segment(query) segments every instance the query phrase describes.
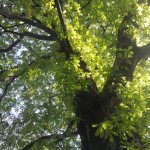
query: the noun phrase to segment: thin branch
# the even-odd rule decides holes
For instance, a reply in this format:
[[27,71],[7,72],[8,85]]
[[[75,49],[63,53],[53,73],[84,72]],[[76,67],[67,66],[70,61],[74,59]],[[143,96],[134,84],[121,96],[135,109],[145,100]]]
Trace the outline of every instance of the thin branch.
[[81,7],[81,10],[88,6],[92,1],[93,0],[89,0],[86,4]]
[[34,0],[31,1],[35,4],[34,5],[33,7],[39,7],[40,5]]
[[51,135],[43,136],[36,140],[25,146],[22,150],[27,150],[33,146],[37,141],[50,139],[55,135],[53,134]]
[[57,39],[52,36],[48,36],[36,34],[29,32],[23,32],[23,34],[22,35],[31,37],[37,39],[42,40],[46,40],[55,41]]
[[7,48],[5,49],[0,49],[0,52],[8,52],[13,49],[16,45],[20,43],[23,38],[23,36],[19,36],[21,37],[18,39]]
[[67,127],[65,132],[63,133],[65,134],[69,132],[69,129],[70,131],[73,126],[75,122],[73,119],[69,124],[68,127]]
[[23,70],[20,74],[12,76],[11,80],[9,81],[5,87],[5,88],[2,95],[0,97],[0,102],[1,104],[2,100],[7,93],[9,87],[13,81],[24,73],[24,72]]
[[78,132],[76,131],[72,132],[68,134],[68,133],[71,129],[74,124],[74,121],[71,121],[63,134],[53,134],[45,136],[43,136],[37,139],[24,147],[22,150],[27,150],[32,147],[35,143],[40,141],[43,140],[49,140],[53,138],[55,138],[56,139],[55,144],[58,144],[59,142],[64,140],[64,138],[66,138],[70,136],[77,136],[78,134]]
[[8,29],[16,27],[19,27],[25,25],[25,23],[20,23],[22,24],[16,24],[9,26],[5,27]]
[[[9,87],[14,80],[19,77],[23,74],[24,74],[27,68],[26,66],[21,73],[17,75],[9,76],[8,78],[10,79],[11,77],[11,79],[6,85],[3,93],[0,97],[0,102],[1,104],[2,100],[7,93]],[[39,58],[41,59],[49,59],[52,57],[49,55],[44,55]],[[35,63],[37,62],[35,61],[30,62],[28,65],[29,66],[30,66]],[[1,75],[4,71],[1,71],[0,74]],[[16,65],[15,67],[17,67]],[[7,78],[7,77],[6,76],[6,78]]]
[[[55,142],[55,144],[60,143],[58,142],[62,141],[62,139],[68,135],[73,126],[75,122],[73,119],[69,124],[64,133],[63,132],[63,136],[60,136],[63,138],[58,138]],[[75,134],[73,132],[70,134]]]

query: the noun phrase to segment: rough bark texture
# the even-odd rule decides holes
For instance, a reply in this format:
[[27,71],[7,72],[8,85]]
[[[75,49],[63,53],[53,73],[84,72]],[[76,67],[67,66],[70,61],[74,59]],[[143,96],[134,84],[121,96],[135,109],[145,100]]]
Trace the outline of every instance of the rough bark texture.
[[[139,61],[143,58],[149,53],[150,49],[150,44],[147,45],[142,47],[136,47],[135,52],[132,57],[126,60],[120,60],[116,57],[113,68],[112,67],[113,72],[107,80],[103,89],[102,93],[98,94],[98,92],[95,84],[93,83],[89,86],[89,90],[88,92],[84,91],[81,91],[77,96],[78,99],[77,116],[80,117],[80,121],[78,124],[78,130],[81,138],[82,144],[82,150],[124,150],[120,148],[120,140],[116,137],[115,141],[113,144],[107,141],[95,136],[95,130],[96,129],[92,128],[92,124],[100,123],[102,122],[110,116],[114,110],[114,106],[118,106],[121,101],[122,100],[117,99],[117,95],[116,91],[117,87],[117,84],[123,82],[120,77],[126,77],[127,80],[132,81],[133,75],[134,70]],[[118,69],[116,71],[116,67],[117,65]],[[127,62],[129,61],[130,63]]]
[[[136,41],[129,37],[129,35],[125,34],[124,33],[127,28],[122,26],[125,22],[130,22],[131,18],[132,20],[132,15],[127,14],[129,15],[125,16],[119,29],[118,34],[118,43],[116,46],[118,49],[116,53],[116,58],[109,76],[107,80],[101,93],[99,94],[95,83],[92,81],[88,88],[89,88],[89,92],[83,91],[82,91],[77,95],[78,101],[77,114],[80,118],[80,122],[78,124],[78,130],[81,138],[82,146],[82,150],[126,150],[120,147],[120,140],[117,136],[115,139],[115,143],[111,143],[108,141],[95,136],[95,130],[96,129],[92,128],[92,124],[99,123],[103,122],[105,120],[110,117],[110,116],[114,111],[114,106],[116,106],[120,104],[121,100],[117,99],[117,95],[116,91],[118,87],[118,84],[126,85],[125,84],[122,79],[124,76],[127,81],[132,81],[134,71],[138,63],[139,62],[146,57],[150,56],[150,44],[145,45],[147,46],[139,47],[136,45]],[[130,45],[133,48],[129,51],[133,54],[127,57],[126,52]],[[132,140],[134,139],[130,139],[128,140]]]

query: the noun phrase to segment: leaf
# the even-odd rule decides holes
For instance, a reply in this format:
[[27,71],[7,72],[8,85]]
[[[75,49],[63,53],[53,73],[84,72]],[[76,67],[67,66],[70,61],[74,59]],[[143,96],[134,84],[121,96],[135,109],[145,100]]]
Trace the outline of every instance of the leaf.
[[112,132],[107,133],[109,134],[109,140],[110,142],[114,142],[114,139],[112,134],[110,133]]
[[100,138],[103,138],[105,134],[105,131],[102,126],[101,128],[100,126],[99,131]]
[[93,124],[92,127],[95,127],[93,128],[100,126],[100,124]]
[[128,48],[129,51],[133,49],[132,48],[134,47],[130,46]]
[[95,136],[99,136],[100,132],[99,134],[100,130],[99,132],[100,128],[98,128],[95,132]]

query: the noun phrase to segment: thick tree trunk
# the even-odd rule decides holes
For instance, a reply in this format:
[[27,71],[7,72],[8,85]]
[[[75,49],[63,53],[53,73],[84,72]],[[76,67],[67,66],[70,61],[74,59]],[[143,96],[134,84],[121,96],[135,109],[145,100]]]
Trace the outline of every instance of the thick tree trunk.
[[[81,139],[82,146],[82,150],[125,150],[120,147],[120,141],[119,137],[116,137],[114,143],[110,143],[110,142],[104,139],[100,139],[100,137],[96,137],[95,134],[95,128],[92,127],[92,125],[97,123],[101,123],[110,117],[110,116],[114,111],[114,106],[118,106],[120,104],[121,100],[117,99],[117,95],[116,91],[119,83],[125,86],[126,83],[122,80],[122,77],[125,77],[127,81],[132,81],[133,77],[133,73],[138,63],[141,59],[146,57],[150,55],[150,44],[147,45],[142,47],[136,47],[136,49],[133,49],[134,53],[132,57],[133,58],[118,60],[121,59],[116,57],[116,59],[112,68],[112,71],[106,82],[102,91],[99,95],[99,93],[94,82],[92,81],[88,88],[88,91],[84,91],[84,90],[77,94],[77,116],[81,119],[78,123],[78,131],[80,135]],[[117,65],[117,70],[115,70],[115,69]]]
[[99,94],[98,95],[98,91],[94,90],[97,89],[92,86],[94,85],[90,86],[89,85],[89,90],[88,92],[84,91],[78,94],[78,103],[77,116],[80,117],[80,121],[78,123],[78,131],[80,135],[81,139],[82,146],[82,150],[121,150],[120,145],[119,139],[115,138],[115,143],[111,143],[108,141],[95,136],[95,128],[92,127],[92,124],[100,123],[102,122],[109,117],[112,110],[111,107],[107,106],[104,100],[109,98],[107,97],[111,97],[105,93],[107,95]]
[[[127,84],[121,79],[125,78],[126,80],[131,82],[133,78],[133,73],[138,63],[142,59],[144,59],[150,55],[150,43],[145,46],[139,47],[136,45],[136,41],[131,39],[129,35],[126,34],[126,27],[121,27],[118,31],[118,43],[116,47],[118,50],[116,53],[116,58],[113,66],[112,67],[110,74],[107,79],[103,88],[102,92],[99,94],[96,85],[92,79],[90,79],[91,83],[88,87],[88,91],[84,91],[84,90],[77,94],[77,108],[76,113],[77,115],[80,119],[78,123],[78,131],[80,135],[81,139],[82,146],[82,150],[127,150],[122,148],[121,149],[121,145],[119,137],[115,137],[114,142],[114,143],[109,142],[109,141],[104,139],[100,139],[100,137],[96,137],[95,134],[96,129],[91,126],[94,124],[101,123],[110,117],[110,116],[114,111],[114,106],[118,106],[119,105],[121,101],[117,98],[117,94],[116,92],[118,88],[118,85],[121,84],[124,86]],[[132,19],[132,14],[128,14],[128,15],[124,17],[122,24],[126,23],[129,24]],[[129,140],[134,140],[130,138]]]

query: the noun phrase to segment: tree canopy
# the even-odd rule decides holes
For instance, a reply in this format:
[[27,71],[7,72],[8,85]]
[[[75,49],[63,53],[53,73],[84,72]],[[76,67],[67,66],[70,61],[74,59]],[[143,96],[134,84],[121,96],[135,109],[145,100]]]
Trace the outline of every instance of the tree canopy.
[[76,150],[78,149],[87,150],[148,150],[150,147],[150,54],[150,0],[84,0],[1,0],[0,3],[0,149],[9,150],[49,150],[53,149]]

